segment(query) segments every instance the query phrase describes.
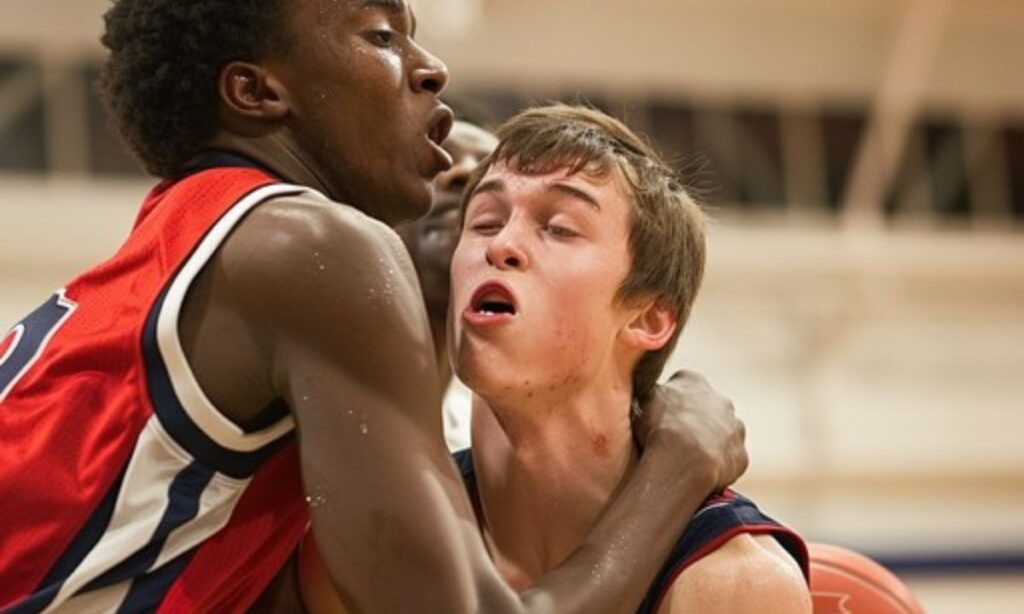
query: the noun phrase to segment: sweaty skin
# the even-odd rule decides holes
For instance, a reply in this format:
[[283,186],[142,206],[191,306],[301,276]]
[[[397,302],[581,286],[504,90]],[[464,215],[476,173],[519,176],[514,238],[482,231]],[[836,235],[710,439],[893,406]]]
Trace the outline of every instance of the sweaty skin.
[[[742,426],[733,417],[731,405],[705,388],[664,389],[656,398],[641,436],[647,445],[632,477],[574,555],[528,590],[517,593],[500,577],[485,549],[460,478],[443,444],[440,416],[440,388],[428,321],[414,269],[398,236],[386,225],[424,213],[430,205],[430,180],[450,163],[434,142],[443,139],[450,114],[437,100],[448,79],[446,67],[413,41],[413,17],[404,2],[295,0],[291,29],[298,34],[285,56],[226,65],[218,85],[223,125],[208,147],[245,154],[289,181],[315,187],[330,198],[309,195],[275,199],[254,210],[229,237],[189,292],[179,326],[189,364],[208,398],[239,426],[256,422],[276,403],[283,401],[295,416],[304,483],[314,532],[332,582],[355,611],[622,612],[635,607],[658,566],[654,562],[673,545],[665,527],[681,530],[706,493],[737,478],[746,467]],[[596,568],[606,572],[602,583],[587,582]]]

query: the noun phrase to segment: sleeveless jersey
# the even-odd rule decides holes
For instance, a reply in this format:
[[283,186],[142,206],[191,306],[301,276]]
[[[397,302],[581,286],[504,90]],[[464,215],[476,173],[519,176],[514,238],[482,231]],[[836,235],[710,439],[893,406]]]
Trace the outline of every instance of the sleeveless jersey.
[[69,283],[0,340],[0,612],[177,612],[242,611],[257,598],[299,542],[307,521],[291,417],[285,410],[274,424],[247,433],[223,416],[205,396],[188,366],[178,335],[178,316],[191,283],[245,214],[271,198],[302,193],[308,189],[284,184],[249,162],[224,156],[180,180],[160,183],[146,198],[129,237],[112,258]]
[[[760,512],[753,502],[733,491],[728,490],[707,499],[693,517],[657,574],[638,610],[639,614],[654,614],[677,577],[688,567],[739,534],[765,534],[773,536],[799,565],[806,580],[809,576],[809,559],[806,545],[799,535]],[[475,510],[479,517],[481,512],[471,451],[467,449],[457,452],[453,455],[461,473]]]

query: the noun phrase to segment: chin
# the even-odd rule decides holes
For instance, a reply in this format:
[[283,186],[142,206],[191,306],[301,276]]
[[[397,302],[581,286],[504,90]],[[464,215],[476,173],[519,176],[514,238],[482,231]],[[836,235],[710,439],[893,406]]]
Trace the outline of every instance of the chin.
[[393,206],[388,208],[394,214],[386,221],[391,225],[413,221],[426,215],[430,210],[432,203],[432,193],[429,182],[424,181],[421,185],[404,191],[394,199]]
[[476,393],[484,395],[489,392],[508,388],[512,383],[512,370],[507,367],[508,363],[506,360],[498,360],[494,357],[485,356],[480,352],[468,347],[464,341],[462,346],[454,354],[453,366],[455,375],[469,388]]

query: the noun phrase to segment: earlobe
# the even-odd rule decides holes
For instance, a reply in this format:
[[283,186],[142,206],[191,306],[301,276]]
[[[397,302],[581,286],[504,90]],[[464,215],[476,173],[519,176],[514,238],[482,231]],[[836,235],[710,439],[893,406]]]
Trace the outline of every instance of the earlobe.
[[218,86],[221,100],[229,116],[240,118],[259,120],[279,120],[287,114],[288,109],[284,88],[278,79],[258,65],[245,62],[233,62],[224,67],[220,75]]
[[655,351],[665,346],[671,339],[676,330],[678,318],[673,311],[663,300],[654,301],[637,313],[628,323],[624,331],[628,343],[639,349],[650,351]]

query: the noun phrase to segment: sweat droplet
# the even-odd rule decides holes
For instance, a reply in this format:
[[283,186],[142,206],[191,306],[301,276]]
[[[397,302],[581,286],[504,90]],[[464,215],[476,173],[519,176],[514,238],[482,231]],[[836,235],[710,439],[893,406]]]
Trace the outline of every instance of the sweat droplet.
[[326,498],[321,494],[318,493],[313,495],[307,495],[305,498],[307,504],[309,508],[313,509],[321,506],[326,503]]
[[369,433],[369,429],[368,425],[364,422],[363,422],[361,423],[360,424],[360,429],[361,433],[365,435]]

